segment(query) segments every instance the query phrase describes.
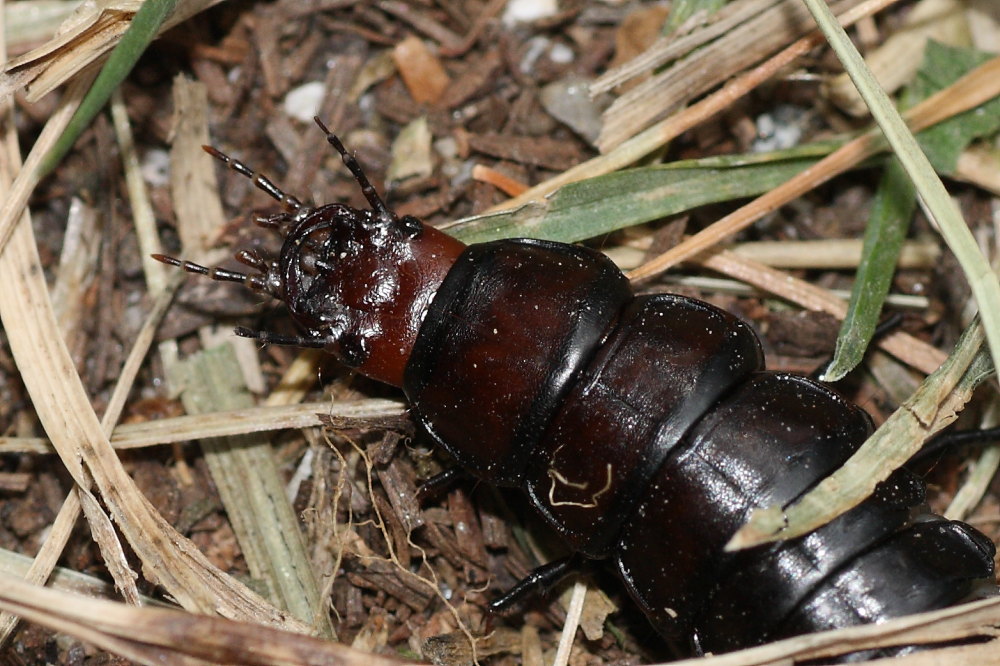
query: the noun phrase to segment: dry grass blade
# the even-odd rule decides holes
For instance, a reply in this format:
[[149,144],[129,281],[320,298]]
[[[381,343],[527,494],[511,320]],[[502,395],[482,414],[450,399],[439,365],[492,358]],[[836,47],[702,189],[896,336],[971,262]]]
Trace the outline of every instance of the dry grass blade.
[[[200,439],[288,429],[295,429],[322,426],[324,417],[354,419],[378,419],[401,416],[405,411],[406,405],[397,401],[381,399],[370,399],[351,402],[332,403],[322,402],[269,406],[176,417],[117,426],[111,438],[111,444],[116,449],[138,448]],[[0,438],[0,453],[56,453],[51,443],[44,438],[10,438]]]
[[553,662],[553,666],[566,666],[569,662],[571,650],[582,613],[587,590],[586,582],[577,580],[572,587],[571,598],[565,624],[562,631],[556,655]]
[[[884,149],[884,144],[876,133],[868,133],[848,143],[783,185],[770,191],[721,219],[709,227],[629,273],[630,279],[637,280],[647,279],[686,259],[710,248],[748,226],[768,213],[789,202]],[[912,130],[916,132],[949,117],[976,107],[1000,93],[1000,56],[978,67],[951,86],[928,98],[912,109],[906,115]]]
[[14,181],[10,185],[4,184],[4,195],[0,209],[0,252],[4,249],[13,230],[19,221],[33,189],[39,183],[38,167],[61,135],[85,95],[93,76],[84,73],[69,84],[60,101],[57,109],[52,113],[25,160],[23,168],[10,169]]
[[[252,576],[266,584],[271,599],[304,623],[312,625],[316,634],[330,636],[332,629],[301,536],[296,514],[284,490],[284,482],[274,458],[270,443],[266,438],[252,435],[203,439],[201,443],[205,458]],[[181,366],[187,378],[181,398],[188,412],[224,407],[252,408],[254,400],[240,380],[240,369],[231,346],[225,344],[205,351],[185,361]]]
[[967,478],[953,498],[946,510],[942,513],[946,518],[954,520],[965,520],[985,497],[1000,467],[1000,449],[994,446],[986,449],[975,459],[969,464]]
[[161,666],[165,664],[230,664],[272,666],[336,665],[351,666],[355,665],[394,666],[413,662],[361,652],[339,644],[258,625],[164,609],[138,608],[37,587],[3,574],[0,578],[0,608],[15,613],[28,620],[77,637],[140,663]]
[[315,427],[323,424],[323,418],[376,419],[400,416],[405,410],[405,404],[380,398],[341,403],[319,402],[261,407],[164,419],[137,424],[122,425],[116,431],[113,441],[117,446],[127,448],[213,437],[235,435],[284,429]]
[[728,4],[710,17],[708,25],[703,28],[678,37],[673,34],[660,37],[658,41],[640,54],[620,66],[605,73],[590,85],[591,94],[595,95],[606,92],[636,77],[654,70],[734,28],[759,13],[773,6],[779,0],[755,0],[751,2],[737,2]]
[[[132,17],[143,3],[137,0],[118,0],[112,3],[84,3],[60,28],[61,32],[47,43],[9,62],[0,76],[0,100],[20,89],[26,90],[28,101],[36,101],[73,78],[113,48],[127,29]],[[163,32],[215,4],[220,0],[189,0],[179,2],[173,14],[163,27]]]
[[[118,595],[113,584],[90,574],[82,573],[66,567],[54,567],[45,585],[49,588],[75,594],[80,594],[93,598],[117,599]],[[15,576],[26,583],[40,585],[28,578],[38,559],[4,549],[0,549],[0,574]],[[174,606],[147,596],[142,596],[143,606],[153,605],[174,608]]]
[[[137,489],[117,458],[89,401],[63,341],[51,305],[33,233],[26,214],[16,214],[13,219],[20,219],[0,260],[0,277],[6,286],[0,293],[0,311],[13,355],[39,417],[56,450],[80,489],[86,493],[96,484],[111,515],[145,565],[147,573],[187,607],[301,629],[301,625],[290,621],[254,593],[214,568],[203,555],[159,516]],[[18,167],[18,149],[8,141],[2,154],[3,184],[11,183]]]
[[[170,182],[172,199],[176,210],[178,233],[185,252],[199,256],[213,246],[218,231],[225,223],[225,214],[220,197],[220,185],[214,174],[216,162],[205,153],[201,146],[211,143],[208,126],[210,112],[205,85],[183,76],[178,76],[173,79],[172,94],[173,101]],[[167,267],[149,258],[152,269],[161,274]]]
[[73,4],[59,0],[50,0],[42,2],[16,3],[5,3],[4,10],[7,29],[8,53],[21,53],[50,38],[71,14],[74,10]]
[[[490,209],[485,213],[515,209],[542,199],[567,184],[609,173],[632,164],[661,148],[673,139],[728,107],[822,42],[822,36],[817,30],[793,43],[760,65],[734,78],[717,91],[632,137],[606,154],[591,159],[559,174]],[[868,0],[843,15],[843,25],[847,26],[892,4],[898,0]]]
[[[601,152],[607,152],[670,112],[779,50],[816,27],[811,15],[799,0],[783,0],[772,7],[762,7],[762,11],[671,66],[618,97],[603,116],[603,125],[597,144]],[[841,0],[833,10],[840,15],[858,4],[857,0]],[[760,5],[759,0],[743,0],[743,4]]]
[[[809,269],[816,268],[839,269],[855,269],[860,262],[863,242],[859,239],[824,239],[820,240],[758,241],[738,244],[730,250],[735,254],[773,267]],[[926,238],[904,242],[898,263],[899,268],[932,268],[941,258],[941,249],[937,243]]]
[[[730,276],[796,303],[807,309],[823,311],[843,320],[847,310],[847,302],[833,295],[829,291],[793,277],[787,273],[774,269],[727,251],[717,251],[695,258],[698,263],[713,270]],[[903,361],[927,374],[939,367],[946,357],[944,353],[923,341],[901,331],[897,331],[885,336],[878,341],[880,347]]]

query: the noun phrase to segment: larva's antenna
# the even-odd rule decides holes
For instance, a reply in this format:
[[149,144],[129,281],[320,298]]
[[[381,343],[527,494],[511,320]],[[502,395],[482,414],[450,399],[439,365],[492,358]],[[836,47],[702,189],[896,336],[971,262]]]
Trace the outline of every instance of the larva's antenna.
[[327,128],[318,116],[314,116],[314,121],[326,135],[328,143],[336,149],[340,154],[345,165],[350,171],[361,188],[363,194],[380,220],[385,223],[394,223],[398,220],[396,216],[386,205],[368,179],[356,158],[347,151],[338,137]]
[[152,254],[151,257],[160,262],[180,268],[187,272],[206,276],[213,280],[220,281],[241,283],[253,291],[265,293],[280,299],[280,295],[266,278],[266,261],[249,253],[242,253],[236,257],[243,263],[262,271],[261,275],[248,274],[218,267],[211,267],[161,254]]
[[249,179],[260,189],[279,202],[288,213],[300,212],[303,208],[303,204],[295,197],[285,193],[266,176],[257,172],[243,163],[230,157],[214,147],[207,145],[202,145],[203,150],[210,155],[223,162],[230,169]]

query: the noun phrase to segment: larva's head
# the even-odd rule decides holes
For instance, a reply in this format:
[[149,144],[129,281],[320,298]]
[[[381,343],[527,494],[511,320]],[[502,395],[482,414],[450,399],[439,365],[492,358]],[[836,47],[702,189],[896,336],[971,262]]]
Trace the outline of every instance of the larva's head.
[[248,252],[239,253],[236,258],[256,271],[252,275],[206,267],[158,255],[161,260],[219,280],[240,281],[253,290],[264,292],[284,302],[304,336],[295,338],[237,328],[237,333],[266,342],[323,348],[366,375],[394,385],[401,385],[403,372],[426,309],[448,271],[465,245],[410,216],[398,217],[384,204],[356,161],[317,118],[317,122],[359,183],[371,208],[359,209],[337,203],[310,208],[283,192],[263,176],[214,149],[205,149],[283,204],[284,212],[257,221],[262,226],[274,228],[285,237],[277,259]]

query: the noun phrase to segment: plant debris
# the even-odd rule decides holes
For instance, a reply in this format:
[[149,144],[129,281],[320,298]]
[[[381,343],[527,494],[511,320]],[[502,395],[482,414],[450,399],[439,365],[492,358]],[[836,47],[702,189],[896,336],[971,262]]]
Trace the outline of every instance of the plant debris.
[[[423,497],[417,489],[452,463],[415,436],[400,394],[344,371],[323,354],[243,341],[232,353],[238,368],[219,377],[247,400],[200,416],[179,394],[182,362],[231,339],[233,325],[292,334],[286,314],[236,285],[181,280],[147,257],[163,251],[229,267],[236,250],[274,252],[278,240],[249,222],[280,209],[246,179],[218,166],[200,147],[208,142],[305,202],[363,204],[360,191],[311,119],[317,115],[342,138],[394,209],[442,226],[471,217],[466,234],[557,220],[547,231],[585,240],[631,269],[730,213],[756,191],[748,178],[785,180],[784,171],[814,163],[869,122],[825,46],[813,41],[765,83],[661,143],[646,144],[601,181],[568,187],[505,218],[490,216],[525,189],[593,167],[596,176],[645,130],[808,33],[810,24],[797,0],[733,0],[715,15],[695,14],[664,36],[675,2],[565,0],[561,2],[290,0],[256,3],[180,0],[174,27],[159,35],[100,114],[50,175],[39,181],[32,171],[85,90],[86,77],[129,25],[137,3],[82,5],[61,34],[51,7],[30,22],[19,13],[28,0],[7,5],[8,66],[0,76],[0,97],[13,105],[12,131],[28,164],[20,177],[14,148],[0,158],[0,230],[8,279],[26,291],[3,298],[0,357],[0,573],[26,577],[29,555],[57,568],[50,581],[63,597],[12,586],[0,598],[32,622],[0,618],[3,663],[32,665],[204,660],[222,663],[364,663],[373,654],[388,663],[553,663],[567,616],[569,584],[503,618],[487,616],[486,604],[561,550],[521,498],[463,480]],[[843,316],[828,292],[851,287],[860,235],[879,181],[869,162],[769,212],[733,239],[737,251],[698,255],[685,268],[681,287],[656,278],[643,289],[687,291],[748,319],[762,335],[772,368],[806,372],[827,361],[833,349],[831,315],[787,309],[791,300]],[[883,358],[843,390],[878,416],[889,413],[907,396],[898,394],[943,360],[969,319],[965,281],[927,219],[917,212],[889,298],[911,299],[894,347],[908,364]],[[851,29],[873,54],[911,52],[898,85],[912,85],[922,57],[951,58],[932,71],[951,71],[957,61],[982,62],[1000,51],[1000,17],[992,0],[956,2],[901,2]],[[636,664],[671,660],[688,652],[658,637],[613,576],[587,575],[582,621],[566,657],[571,664]],[[999,168],[994,125],[963,123],[933,137],[946,161],[953,195],[982,244],[994,252]],[[233,503],[255,504],[285,502],[302,538],[263,575],[249,544],[296,539],[266,516],[241,517]],[[677,210],[643,213],[643,224],[623,229],[605,214],[574,227],[579,209],[612,203],[622,215],[648,203],[660,175],[678,179]],[[962,485],[969,454],[955,453],[928,470],[932,506],[942,511]],[[928,636],[940,642],[987,633],[989,607],[950,611]],[[273,451],[272,481],[225,478],[219,466],[264,473],[238,442]],[[762,648],[736,663],[752,664],[839,649],[834,638],[819,647]],[[997,540],[997,496],[991,487],[966,519]],[[949,16],[933,37],[952,41],[947,48],[931,45],[911,23],[935,7]],[[281,603],[273,581],[286,575],[307,588],[305,610]],[[765,267],[764,242],[784,246],[786,271]],[[95,606],[73,601],[80,591],[144,607]],[[794,140],[761,156],[762,137],[784,128]],[[704,266],[780,294],[723,285]],[[855,631],[843,639],[842,650],[885,639]],[[33,238],[17,223],[28,201]],[[727,168],[743,189],[724,196]],[[619,167],[679,163],[624,175]],[[200,441],[233,436],[224,449]],[[99,611],[118,623],[87,623]],[[176,612],[176,605],[227,619]]]

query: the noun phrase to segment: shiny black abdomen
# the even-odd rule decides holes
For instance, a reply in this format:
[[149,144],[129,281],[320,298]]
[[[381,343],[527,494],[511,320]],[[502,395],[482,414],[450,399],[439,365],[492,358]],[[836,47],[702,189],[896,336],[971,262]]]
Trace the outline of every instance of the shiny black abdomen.
[[967,596],[976,581],[993,579],[993,543],[965,524],[926,514],[915,523],[912,510],[923,502],[923,484],[905,472],[898,472],[868,500],[829,524],[802,538],[731,554],[722,547],[756,507],[792,502],[840,466],[872,432],[869,415],[822,385],[802,377],[764,371],[759,342],[744,322],[702,301],[671,295],[635,297],[624,277],[604,255],[576,246],[522,239],[470,246],[448,275],[430,307],[406,370],[404,387],[419,427],[473,474],[491,483],[522,488],[542,515],[577,552],[612,561],[636,602],[663,634],[695,636],[703,649],[720,652],[810,631],[870,622],[950,605]]

